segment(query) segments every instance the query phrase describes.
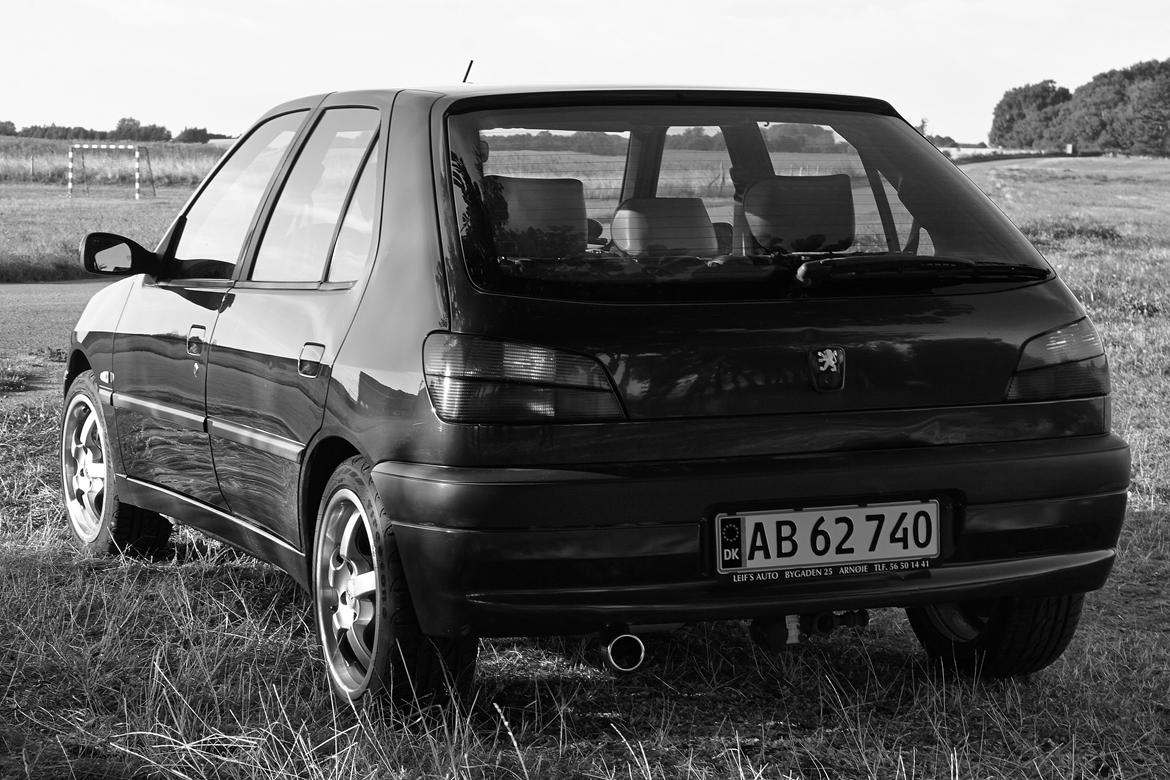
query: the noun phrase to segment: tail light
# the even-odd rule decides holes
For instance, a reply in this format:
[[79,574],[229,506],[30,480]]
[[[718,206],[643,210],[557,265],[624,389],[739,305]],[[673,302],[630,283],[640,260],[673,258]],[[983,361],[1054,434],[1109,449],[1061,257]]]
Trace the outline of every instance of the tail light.
[[423,350],[425,380],[432,403],[439,417],[447,422],[496,423],[598,422],[625,418],[621,404],[602,365],[590,357],[541,346],[449,333],[432,333],[425,339]]
[[1106,395],[1111,391],[1107,364],[1100,338],[1089,319],[1085,318],[1036,337],[1026,343],[1007,391],[1007,401],[1036,401]]

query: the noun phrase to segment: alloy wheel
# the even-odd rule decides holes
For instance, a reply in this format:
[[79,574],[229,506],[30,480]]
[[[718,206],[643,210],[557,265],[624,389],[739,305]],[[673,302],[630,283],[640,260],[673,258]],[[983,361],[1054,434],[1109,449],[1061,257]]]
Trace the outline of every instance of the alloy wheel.
[[66,509],[75,533],[86,544],[93,542],[102,531],[102,516],[105,500],[109,458],[104,428],[98,411],[87,395],[77,394],[70,402],[63,419],[61,450],[61,461]]
[[370,522],[363,503],[353,491],[342,487],[332,495],[324,513],[315,552],[315,593],[318,628],[323,644],[330,675],[343,690],[354,694],[364,690],[376,668],[375,653],[378,607],[377,582],[378,561],[372,542]]

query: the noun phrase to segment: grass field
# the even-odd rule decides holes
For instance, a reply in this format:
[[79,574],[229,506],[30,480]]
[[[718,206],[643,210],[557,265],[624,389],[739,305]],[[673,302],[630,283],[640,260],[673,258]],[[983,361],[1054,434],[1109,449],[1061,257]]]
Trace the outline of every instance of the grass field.
[[[0,137],[0,183],[33,183],[66,185],[70,141],[9,137]],[[155,185],[193,187],[205,176],[227,147],[221,144],[145,143],[141,165],[142,183],[149,189],[149,176],[153,177]],[[123,150],[75,150],[75,184],[83,190],[86,185],[132,184],[134,179],[134,153]],[[120,141],[98,142],[92,144],[126,144]]]
[[[1090,595],[1077,637],[1056,665],[1026,679],[987,683],[940,675],[928,667],[899,611],[878,611],[870,628],[821,639],[788,654],[771,655],[754,648],[742,623],[698,625],[650,643],[650,660],[634,677],[616,677],[599,670],[588,647],[574,640],[484,642],[477,699],[463,709],[391,712],[373,704],[354,711],[329,697],[307,618],[308,600],[278,571],[181,531],[172,559],[153,562],[87,559],[72,552],[57,496],[56,403],[44,400],[0,412],[0,777],[324,778],[328,777],[865,778],[1170,778],[1170,538],[1170,399],[1170,161],[1094,159],[992,162],[964,169],[1033,237],[1087,307],[1107,344],[1114,383],[1114,426],[1133,446],[1133,487],[1117,567],[1104,589]],[[43,200],[46,218],[62,220],[76,204]],[[147,231],[140,204],[125,202],[100,217],[129,213]]]
[[36,184],[12,184],[0,186],[0,282],[48,281],[91,277],[82,269],[78,257],[78,244],[87,233],[101,231],[117,233],[134,239],[152,249],[161,238],[192,191],[190,187],[161,187],[156,197],[149,194],[138,202],[134,200],[132,186],[94,186],[87,195],[80,192],[69,198],[63,186]]

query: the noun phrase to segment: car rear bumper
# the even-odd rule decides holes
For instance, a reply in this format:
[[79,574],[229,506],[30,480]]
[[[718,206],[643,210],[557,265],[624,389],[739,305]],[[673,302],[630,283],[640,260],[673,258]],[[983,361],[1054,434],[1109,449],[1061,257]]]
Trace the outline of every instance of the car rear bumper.
[[[593,632],[619,626],[740,618],[866,607],[900,606],[1007,595],[1037,595],[1089,591],[1101,586],[1109,573],[1125,509],[1130,455],[1122,439],[1108,435],[990,445],[967,445],[706,461],[639,463],[572,469],[479,469],[387,462],[376,465],[372,477],[392,519],[422,628],[433,635],[473,634],[487,636]],[[822,578],[776,573],[776,579],[742,581],[714,572],[713,519],[719,512],[898,500],[908,498],[940,500],[943,541],[942,556],[928,569]]]

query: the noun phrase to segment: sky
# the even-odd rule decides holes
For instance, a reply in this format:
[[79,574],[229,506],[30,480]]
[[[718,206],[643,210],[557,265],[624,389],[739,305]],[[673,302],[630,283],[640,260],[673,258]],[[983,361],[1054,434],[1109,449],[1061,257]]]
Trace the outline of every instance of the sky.
[[926,118],[928,131],[972,143],[986,140],[994,107],[1007,89],[1050,78],[1072,90],[1098,73],[1146,60],[1170,58],[1170,3],[1165,0],[929,0],[701,0],[430,0],[6,0],[0,35],[0,121],[112,129],[123,116],[166,126],[175,134],[187,126],[238,135],[269,107],[299,96],[347,89],[457,84],[474,58],[470,81],[480,84],[534,83],[729,86],[866,95],[886,99],[914,125]]

